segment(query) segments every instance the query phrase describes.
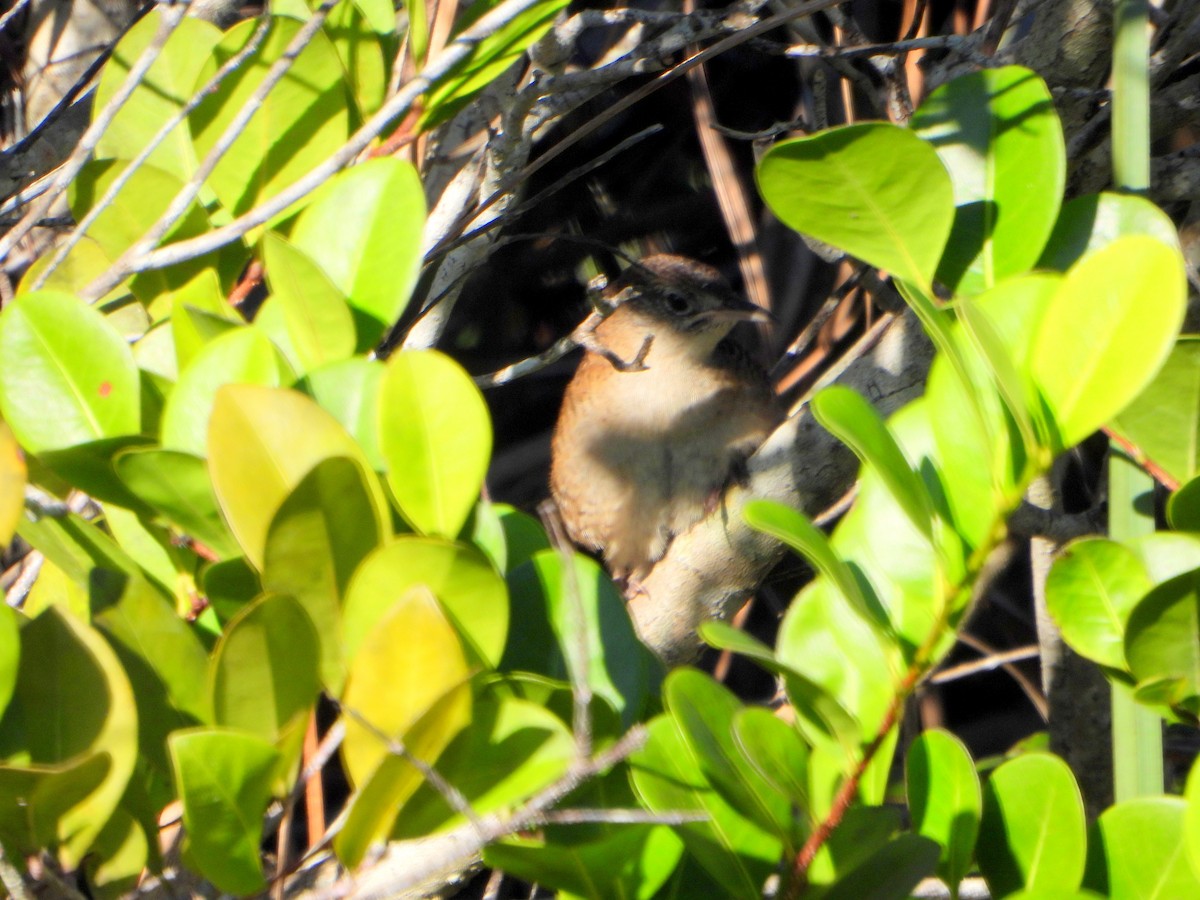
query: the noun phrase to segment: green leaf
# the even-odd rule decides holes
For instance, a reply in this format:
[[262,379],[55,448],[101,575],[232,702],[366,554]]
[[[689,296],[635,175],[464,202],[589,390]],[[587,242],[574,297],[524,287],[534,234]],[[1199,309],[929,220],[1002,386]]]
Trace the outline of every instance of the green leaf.
[[[550,28],[559,12],[568,6],[568,0],[543,0],[484,37],[476,44],[468,57],[435,83],[425,98],[425,110],[419,121],[420,130],[427,130],[447,119],[464,106],[475,95],[513,65],[525,50],[540,38]],[[497,5],[500,0],[476,0],[456,22],[456,32],[461,32]]]
[[202,582],[204,593],[221,623],[228,623],[263,591],[257,572],[241,556],[207,566],[203,571]]
[[221,517],[205,460],[193,454],[153,447],[128,450],[119,454],[114,461],[114,469],[130,491],[183,533],[199,541],[222,557],[238,555],[237,545]]
[[[333,7],[323,26],[333,43],[344,70],[348,91],[356,107],[359,121],[368,117],[379,109],[386,95],[388,74],[382,42],[365,15],[355,3],[343,2]],[[392,25],[386,33],[394,32],[394,13]]]
[[[349,777],[360,787],[389,754],[385,741],[389,738],[400,739],[439,700],[465,682],[471,672],[457,635],[428,587],[418,586],[407,589],[387,610],[364,639],[352,659],[341,704],[349,712],[342,755]],[[441,736],[433,755],[420,757],[429,763],[470,718],[469,694],[443,712]]]
[[359,463],[341,456],[322,460],[304,477],[278,510],[270,525],[264,550],[263,585],[268,590],[294,597],[309,615],[320,642],[321,681],[334,694],[340,691],[345,674],[342,650],[341,602],[354,569],[385,537],[373,511],[368,479],[374,476],[363,471]]
[[155,589],[144,578],[98,569],[93,571],[91,598],[95,626],[105,635],[123,663],[132,683],[139,714],[142,754],[165,766],[164,739],[175,728],[207,721],[211,712],[206,690],[207,653],[192,629],[176,612],[167,596]]
[[323,408],[335,417],[359,444],[374,471],[382,473],[386,468],[379,446],[378,393],[385,369],[379,361],[359,357],[349,359],[318,368],[306,374],[299,385]]
[[1200,567],[1200,536],[1174,532],[1156,532],[1124,543],[1137,556],[1145,567],[1152,583],[1160,583]]
[[137,433],[140,428],[140,396],[138,372],[128,345],[99,312],[71,296],[52,292],[29,293],[6,305],[0,319],[0,357],[5,361],[0,370],[0,413],[27,452],[40,453]]
[[793,825],[798,839],[807,836],[807,817],[801,812],[809,809],[808,761],[809,749],[795,728],[763,707],[747,707],[737,711],[733,717],[733,739],[740,752],[758,774],[788,799],[795,811]]
[[453,360],[436,351],[400,351],[389,358],[379,397],[379,444],[388,467],[388,484],[402,514],[419,531],[451,538],[458,534],[478,497],[490,457],[492,443],[491,422],[484,399],[467,374]]
[[526,881],[560,890],[559,897],[566,898],[562,891],[570,891],[571,896],[586,897],[590,900],[653,900],[677,866],[683,850],[682,843],[667,826],[627,825],[602,840],[579,843],[554,843],[547,839],[517,838],[490,845],[484,849],[484,863]]
[[27,467],[19,446],[8,424],[0,420],[0,548],[6,547],[10,544],[24,514],[24,492],[27,481]]
[[432,591],[461,638],[471,663],[496,669],[504,651],[510,618],[508,593],[505,584],[481,552],[471,547],[438,539],[403,536],[375,550],[361,564],[352,578],[343,599],[343,623],[347,659],[352,658],[367,635],[390,607],[415,585],[425,585]]
[[1119,670],[1126,670],[1125,649],[1125,630],[1131,611],[1152,585],[1144,566],[1133,552],[1122,544],[1099,538],[1086,538],[1071,543],[1054,563],[1046,581],[1046,600],[1048,609],[1062,631],[1064,638],[1075,651],[1097,663]]
[[[130,159],[144,148],[165,122],[189,100],[197,86],[198,75],[221,37],[220,31],[209,22],[189,17],[180,23],[130,97],[119,111],[97,145],[97,156]],[[151,14],[138,21],[119,41],[103,71],[96,90],[95,109],[104,108],[127,76],[130,68],[153,39],[160,23],[161,15]],[[195,171],[197,160],[185,123],[180,123],[148,158],[148,163],[185,180]]]
[[907,130],[885,123],[865,123],[830,129],[810,137],[780,142],[771,148],[758,164],[757,177],[760,192],[773,212],[789,227],[835,246],[898,278],[929,288],[954,220],[954,197],[950,179],[932,146]]
[[[889,655],[870,626],[823,583],[819,581],[807,588],[789,608],[780,626],[776,650],[780,662],[828,695],[848,714],[854,726],[852,734],[845,734],[846,724],[830,719],[843,746],[856,747],[872,740],[883,720],[893,695],[894,678],[889,665]],[[813,699],[811,690],[790,679],[785,679],[785,685],[798,708],[798,727],[811,740],[818,740],[818,732],[805,723],[812,723],[806,710]],[[813,710],[822,718],[829,718],[818,709]]]
[[[283,190],[341,147],[349,133],[349,110],[342,67],[332,43],[324,33],[318,31],[299,54],[294,65],[269,94],[206,182],[224,206],[232,215],[240,215]],[[211,149],[301,28],[300,21],[273,15],[269,31],[259,48],[192,112],[189,123],[197,156],[202,159]],[[202,83],[248,42],[258,25],[257,20],[246,20],[226,31],[198,78]]]
[[876,603],[866,596],[851,570],[834,552],[825,535],[801,512],[776,501],[757,500],[746,503],[743,514],[748,524],[758,530],[777,538],[802,555],[853,607],[871,620],[884,621]]
[[632,785],[643,804],[652,811],[663,813],[696,812],[707,816],[707,820],[683,823],[674,827],[690,854],[731,897],[761,897],[765,879],[776,870],[782,848],[780,841],[740,814],[715,791],[699,768],[699,763],[672,716],[661,716],[650,722],[646,744],[629,758]]
[[178,792],[183,808],[183,822],[187,837],[185,856],[190,865],[222,891],[239,895],[255,894],[266,887],[259,850],[262,839],[263,821],[281,754],[263,739],[231,730],[196,729],[177,732],[168,740]]
[[1117,416],[1113,424],[1115,431],[1179,482],[1186,482],[1200,473],[1200,339],[1182,338],[1174,345],[1161,370],[1130,405]]
[[822,896],[823,900],[905,900],[922,880],[933,872],[937,864],[939,847],[936,842],[926,837],[912,834],[902,834],[895,837],[847,874],[836,881]]
[[1055,111],[1048,87],[1034,72],[1016,65],[970,73],[957,77],[933,91],[914,114],[909,127],[935,147],[953,182],[956,214],[949,241],[937,271],[937,279],[955,292],[972,294],[991,287],[1004,277],[1025,272],[1037,261],[1056,221],[1065,181],[1065,150],[1061,124]]
[[872,405],[853,389],[835,385],[821,391],[812,401],[811,408],[818,422],[852,450],[864,464],[872,465],[917,529],[932,539],[932,503],[924,484],[916,474],[882,418]]
[[312,707],[320,690],[318,674],[319,650],[318,638],[312,622],[298,602],[290,596],[268,593],[251,603],[229,622],[213,654],[208,674],[214,722],[219,726],[233,728],[279,746],[286,756],[293,743],[302,739]]
[[1176,704],[1200,694],[1200,571],[1193,571],[1170,579],[1156,586],[1140,600],[1129,615],[1125,636],[1125,653],[1129,669],[1139,682],[1166,677],[1175,680],[1169,701]]
[[204,346],[182,372],[175,388],[168,398],[162,421],[162,442],[165,449],[182,451],[199,456],[206,456],[209,424],[217,391],[225,384],[255,384],[270,387],[280,386],[290,381],[290,372],[279,352],[267,337],[254,328],[242,327],[217,337]]
[[[146,164],[137,169],[114,199],[98,215],[88,232],[110,265],[152,228],[184,185],[176,174]],[[163,269],[148,270],[134,275],[129,283],[130,290],[142,304],[148,306],[156,321],[170,310],[170,294],[177,289],[187,290],[188,285],[204,268],[218,265],[218,255],[210,254]],[[72,182],[68,197],[74,219],[80,220],[95,207],[125,167],[124,160],[97,160],[88,164]],[[164,239],[168,242],[197,236],[211,230],[209,218],[202,206],[194,201]],[[80,291],[103,270],[86,273],[85,279],[71,284],[72,291]],[[139,336],[146,328],[147,323],[134,328],[130,336]],[[128,309],[136,313],[144,313],[140,307],[134,305]]]
[[269,302],[280,306],[295,358],[290,360],[297,372],[302,373],[322,365],[345,360],[353,354],[355,346],[354,323],[346,298],[312,259],[274,232],[268,232],[263,239],[264,262],[271,295]]
[[338,857],[348,868],[356,866],[372,843],[385,839],[402,806],[420,788],[425,776],[404,756],[393,750],[389,742],[399,742],[406,753],[428,764],[435,764],[444,748],[472,719],[472,706],[467,664],[456,635],[428,590],[418,586],[401,598],[380,622],[352,661],[342,702],[346,714],[346,738],[341,749],[346,771],[358,788],[334,845]]
[[71,772],[61,768],[57,785],[53,779],[38,789],[27,812],[41,842],[58,843],[64,867],[77,867],[116,809],[133,772],[137,753],[137,719],[132,689],[118,658],[99,633],[53,604],[21,628],[21,643],[16,682],[11,702],[0,723],[0,758],[11,758],[19,748],[18,765],[74,767]]
[[1108,897],[1132,900],[1169,900],[1200,895],[1200,881],[1189,863],[1185,835],[1188,804],[1180,797],[1140,797],[1125,801],[1106,810],[1094,824],[1089,844],[1088,865],[1084,885]]
[[[261,571],[268,532],[277,510],[309,471],[324,459],[337,456],[351,459],[370,471],[361,449],[334,418],[308,398],[298,392],[251,385],[226,385],[217,391],[208,431],[209,466],[214,488],[225,517],[249,561]],[[374,514],[381,530],[391,514],[380,486],[372,478],[368,482]]]
[[941,848],[937,875],[950,886],[959,884],[971,868],[980,822],[982,802],[979,781],[971,757],[963,744],[947,731],[924,731],[909,748],[906,759],[906,780],[908,801],[914,828],[919,834],[937,841]]
[[1084,873],[1086,840],[1082,800],[1070,770],[1060,758],[1033,752],[1005,763],[995,770],[985,785],[983,815],[976,852],[979,865],[994,896],[1003,896],[1022,889],[1049,892],[1062,896],[1077,891]]
[[1171,529],[1194,532],[1200,531],[1200,478],[1193,478],[1172,494],[1168,499],[1166,509],[1167,518]]
[[575,553],[571,570],[557,550],[546,550],[535,555],[532,560],[510,573],[508,580],[512,621],[522,626],[511,630],[500,668],[505,671],[518,670],[542,674],[565,681],[575,676],[583,679],[595,694],[609,702],[620,715],[624,729],[640,719],[648,695],[657,681],[659,664],[637,637],[621,594],[597,562]]
[[704,673],[685,667],[672,671],[664,683],[663,692],[664,704],[675,722],[679,732],[706,779],[723,799],[741,814],[781,840],[788,855],[796,851],[801,830],[796,826],[790,800],[751,765],[738,749],[733,737],[733,717],[744,708],[740,701],[728,690]]
[[399,318],[409,301],[421,260],[421,239],[425,216],[425,200],[419,177],[411,164],[391,157],[374,159],[340,173],[315,192],[312,201],[298,217],[289,239],[318,264],[347,299],[353,312],[357,334],[356,348],[360,353],[371,349]]
[[214,339],[246,324],[221,294],[217,273],[211,268],[205,270],[191,283],[186,291],[177,292],[172,298],[172,310],[170,316],[171,331],[176,355],[177,376],[188,366],[203,347]]
[[117,810],[98,837],[90,857],[85,864],[88,875],[88,884],[98,897],[113,900],[126,896],[137,887],[137,883],[150,861],[150,846],[147,829],[123,808]]
[[1180,251],[1150,237],[1123,237],[1088,256],[1070,270],[1041,321],[1030,364],[1058,430],[1062,447],[1072,446],[1122,411],[1148,384],[1168,356],[1183,320],[1186,291]]
[[[575,742],[562,720],[538,704],[514,698],[485,695],[473,708],[471,725],[460,732],[437,759],[437,771],[458,789],[478,815],[518,806],[563,776],[575,755]],[[442,794],[425,781],[401,809],[390,834],[393,840],[417,838],[464,822],[464,817],[456,810],[451,810]]]
[[1187,804],[1183,824],[1183,837],[1187,854],[1191,864],[1193,875],[1200,877],[1200,773],[1200,765],[1193,761],[1191,771],[1187,779],[1184,795]]
[[5,608],[0,611],[0,716],[2,716],[12,697],[16,684],[19,669],[20,653],[19,621],[17,612],[5,603]]
[[1105,192],[1078,197],[1063,205],[1053,231],[1037,267],[1065,271],[1086,255],[1104,247],[1121,236],[1139,234],[1153,237],[1170,246],[1178,246],[1178,233],[1172,220],[1152,202],[1134,195]]

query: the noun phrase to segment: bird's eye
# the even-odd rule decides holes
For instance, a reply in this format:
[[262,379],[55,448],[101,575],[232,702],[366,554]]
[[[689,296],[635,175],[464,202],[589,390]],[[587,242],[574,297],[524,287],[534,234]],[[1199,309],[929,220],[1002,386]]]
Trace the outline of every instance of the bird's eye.
[[683,315],[691,312],[691,303],[686,297],[676,294],[667,294],[665,299],[668,309],[673,313],[679,315]]

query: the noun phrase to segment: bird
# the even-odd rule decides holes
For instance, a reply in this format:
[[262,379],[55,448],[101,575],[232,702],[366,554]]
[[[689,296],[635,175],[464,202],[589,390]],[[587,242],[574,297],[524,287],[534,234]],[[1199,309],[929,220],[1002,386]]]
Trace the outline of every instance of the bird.
[[713,511],[724,488],[745,475],[745,461],[785,417],[765,371],[729,333],[738,322],[763,322],[772,318],[765,311],[735,294],[714,268],[687,257],[657,253],[630,266],[604,290],[603,299],[612,311],[595,325],[578,368],[567,387],[552,438],[550,492],[568,536],[576,544],[601,554],[612,577],[629,587],[637,585],[666,552],[671,540]]

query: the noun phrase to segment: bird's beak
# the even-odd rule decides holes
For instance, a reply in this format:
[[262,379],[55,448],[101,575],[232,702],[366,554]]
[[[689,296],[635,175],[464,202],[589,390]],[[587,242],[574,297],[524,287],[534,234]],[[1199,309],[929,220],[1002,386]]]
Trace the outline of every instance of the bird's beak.
[[703,314],[705,318],[711,321],[768,323],[777,321],[776,317],[769,311],[738,297],[736,301],[730,301],[724,306],[718,309],[708,311]]

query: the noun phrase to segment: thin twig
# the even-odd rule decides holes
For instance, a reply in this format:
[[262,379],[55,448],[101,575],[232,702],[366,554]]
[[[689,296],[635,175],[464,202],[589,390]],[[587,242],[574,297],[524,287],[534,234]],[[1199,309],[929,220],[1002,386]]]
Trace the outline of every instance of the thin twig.
[[117,114],[140,84],[146,73],[159,56],[164,46],[186,15],[187,4],[167,7],[162,14],[160,23],[152,40],[139,56],[110,100],[96,116],[60,169],[50,188],[34,202],[18,224],[0,239],[0,260],[5,259],[17,245],[48,213],[54,202],[81,171]]
[[548,811],[532,817],[527,826],[536,828],[554,825],[572,825],[598,823],[607,824],[655,824],[676,826],[688,823],[708,821],[711,817],[706,813],[686,811],[657,813],[638,808],[609,808],[605,809],[569,809]]
[[39,551],[33,550],[26,556],[20,574],[6,593],[5,600],[7,605],[14,608],[20,608],[23,604],[31,590],[41,570],[44,560],[43,554]]
[[[1050,709],[1046,698],[1020,669],[1011,663],[1006,663],[1001,666],[1022,691],[1043,720],[1049,721]],[[999,652],[989,644],[964,631],[957,636],[960,642],[985,655],[994,655]]]
[[10,9],[0,16],[0,31],[2,31],[21,11],[29,2],[29,0],[15,0]]
[[101,197],[76,226],[67,239],[56,250],[48,265],[40,271],[31,286],[33,290],[40,288],[57,267],[63,262],[67,255],[85,235],[87,230],[104,211],[111,205],[115,198],[167,136],[207,97],[214,92],[227,76],[240,67],[245,60],[257,50],[268,32],[271,19],[265,15],[249,41],[222,65],[218,70],[160,129],[119,174]]
[[991,653],[980,659],[946,668],[931,676],[928,683],[940,685],[984,672],[989,672],[1015,662],[1036,658],[1040,652],[1037,645],[1027,645],[1012,650]]
[[[28,150],[38,140],[70,109],[107,62],[116,46],[128,31],[156,5],[150,2],[137,11],[129,23],[119,35],[106,45],[75,82],[63,94],[54,106],[36,125],[31,131],[18,141],[0,151],[0,158],[18,157]],[[88,94],[96,92],[94,87],[87,90]]]
[[470,55],[479,42],[542,0],[507,0],[480,18],[473,26],[454,39],[447,50],[407,84],[351,136],[340,149],[280,192],[224,226],[210,230],[202,235],[153,250],[129,251],[87,289],[87,296],[101,296],[132,273],[162,268],[207,254],[247,234],[310,193],[355,159],[368,144],[392,122],[407,113],[414,103],[430,86]]
[[406,747],[403,742],[383,731],[354,709],[341,705],[342,710],[377,739],[385,745],[388,753],[404,760],[414,767],[421,775],[442,797],[453,810],[464,817],[480,833],[483,829],[483,821],[462,792],[437,771],[433,765],[419,758]]
[[150,229],[121,254],[115,262],[80,293],[84,300],[93,301],[105,295],[123,281],[125,276],[136,270],[130,262],[150,253],[186,213],[198,197],[206,180],[245,130],[253,117],[263,106],[269,94],[291,69],[297,59],[322,27],[329,13],[340,0],[323,0],[293,37],[278,59],[274,61],[261,81],[221,134],[186,184],[182,186],[165,210]]
[[957,49],[970,43],[969,38],[956,35],[936,35],[879,43],[860,44],[847,46],[835,46],[808,44],[793,44],[784,49],[784,54],[791,58],[818,58],[822,59],[851,58],[860,56],[899,55],[913,50],[942,49]]
[[652,345],[653,336],[648,336],[635,356],[629,360],[624,359],[600,342],[595,336],[595,331],[607,314],[594,311],[568,335],[560,339],[540,354],[510,365],[490,374],[473,377],[476,385],[483,389],[499,386],[542,369],[556,362],[578,347],[582,347],[607,359],[620,372],[634,372],[646,370],[645,360]]
[[33,894],[28,890],[23,876],[5,855],[4,848],[0,844],[0,881],[13,900],[33,900]]

